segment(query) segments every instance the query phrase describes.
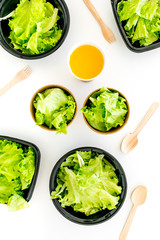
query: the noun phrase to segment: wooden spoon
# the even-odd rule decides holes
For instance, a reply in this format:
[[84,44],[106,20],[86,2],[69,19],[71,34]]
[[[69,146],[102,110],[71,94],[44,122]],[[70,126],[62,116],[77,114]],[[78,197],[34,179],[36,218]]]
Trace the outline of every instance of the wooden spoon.
[[100,26],[103,34],[104,38],[110,43],[114,42],[116,40],[114,35],[110,28],[107,26],[105,24],[99,15],[97,11],[93,5],[90,1],[91,0],[83,0],[84,2],[91,12],[96,19]]
[[127,220],[122,230],[121,234],[119,238],[119,240],[125,240],[129,231],[131,224],[135,214],[136,210],[138,206],[143,204],[145,202],[147,195],[147,188],[144,186],[138,186],[137,189],[136,187],[132,193],[131,199],[133,204],[133,206],[131,210]]
[[31,68],[28,66],[25,67],[18,72],[14,78],[1,89],[0,90],[0,96],[4,94],[6,92],[17,83],[25,79],[30,76],[30,75],[32,72]]
[[138,139],[137,136],[149,120],[151,117],[155,112],[159,106],[159,103],[158,102],[154,102],[151,106],[147,112],[145,116],[140,123],[137,128],[134,132],[126,135],[122,141],[121,146],[121,150],[123,153],[127,153],[131,151],[131,150],[135,148],[138,143]]

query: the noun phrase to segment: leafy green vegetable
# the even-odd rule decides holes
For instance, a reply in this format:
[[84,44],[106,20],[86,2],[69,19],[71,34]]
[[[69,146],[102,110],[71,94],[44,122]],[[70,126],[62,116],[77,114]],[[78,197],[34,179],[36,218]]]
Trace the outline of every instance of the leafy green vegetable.
[[122,1],[118,3],[117,10],[118,15],[122,25],[127,33],[127,37],[131,39],[132,43],[137,45],[138,44],[141,46],[146,46],[150,45],[155,42],[160,38],[160,0],[122,0]]
[[67,95],[62,89],[58,88],[50,88],[52,89],[48,89],[41,93],[38,93],[34,100],[33,104],[36,109],[35,117],[37,125],[42,125],[44,124],[50,128],[55,128],[57,131],[57,133],[62,133],[66,134],[67,132],[67,124],[73,119],[75,112],[76,108],[76,104],[73,97],[71,95]]
[[84,107],[80,110],[83,112],[85,117],[90,125],[94,128],[100,131],[106,132],[113,128],[124,125],[125,117],[128,111],[127,106],[123,97],[119,96],[119,92],[112,92],[104,87],[99,91],[93,93],[89,99],[89,103]]
[[12,211],[18,210],[27,207],[28,205],[24,198],[23,197],[23,190],[29,188],[34,174],[35,168],[35,155],[34,150],[30,147],[26,148],[22,148],[22,146],[18,143],[6,140],[0,140],[0,203],[6,204],[9,206],[9,210]]
[[1,20],[5,20],[8,16],[8,18],[12,17],[9,21],[9,26],[11,30],[9,38],[10,38],[13,45],[15,49],[18,49],[22,51],[22,53],[29,54],[39,54],[49,50],[54,47],[61,37],[63,31],[58,27],[57,22],[59,19],[58,13],[58,9],[53,7],[53,5],[45,0],[20,0],[20,2],[15,10],[7,16],[5,17],[0,19]]
[[119,196],[122,192],[122,188],[119,184],[118,178],[115,172],[115,168],[104,158],[104,155],[99,155],[98,153],[94,153],[90,151],[78,151],[71,155],[61,164],[60,169],[56,177],[57,185],[56,189],[51,194],[51,199],[58,199],[58,200],[63,208],[70,206],[75,210],[73,211],[81,212],[88,216],[95,213],[107,208],[110,210],[115,208],[119,200]]
[[9,199],[7,206],[8,206],[8,210],[11,211],[15,211],[23,209],[29,207],[27,202],[26,202],[24,198],[17,194],[13,194],[15,195],[12,195]]

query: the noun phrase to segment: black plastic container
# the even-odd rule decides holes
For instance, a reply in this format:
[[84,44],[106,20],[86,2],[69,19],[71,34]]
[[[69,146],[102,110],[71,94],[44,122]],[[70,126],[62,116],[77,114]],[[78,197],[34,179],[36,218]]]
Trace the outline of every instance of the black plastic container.
[[60,159],[56,164],[53,169],[50,178],[49,189],[50,187],[50,193],[55,190],[56,186],[57,186],[56,179],[57,172],[59,168],[63,161],[65,161],[68,156],[76,152],[77,151],[91,151],[96,153],[103,154],[108,161],[115,167],[116,171],[115,171],[119,179],[119,183],[122,187],[122,192],[120,195],[120,199],[116,209],[109,210],[107,209],[101,211],[89,216],[87,216],[84,214],[79,212],[75,212],[71,207],[62,208],[61,205],[57,199],[52,200],[55,206],[60,213],[67,219],[75,223],[83,224],[88,225],[97,224],[105,221],[108,220],[116,214],[119,210],[123,204],[126,196],[127,188],[127,183],[125,174],[123,169],[119,162],[110,154],[107,152],[101,149],[93,147],[81,147],[70,151],[62,157]]
[[136,43],[132,44],[131,40],[128,38],[127,37],[126,33],[124,29],[124,25],[123,27],[119,19],[119,17],[117,11],[117,6],[120,1],[121,3],[121,0],[111,0],[112,7],[114,15],[118,28],[123,39],[127,47],[132,51],[138,53],[149,51],[154,49],[160,47],[160,42],[159,40],[152,44],[148,46],[141,47],[139,44],[140,43]]
[[41,155],[39,150],[37,146],[32,143],[22,140],[11,137],[5,136],[0,136],[0,140],[4,140],[5,139],[9,141],[15,142],[22,145],[22,149],[24,147],[32,147],[33,151],[34,149],[35,155],[35,170],[33,178],[29,188],[24,190],[23,193],[24,191],[24,197],[23,195],[24,199],[28,202],[31,199],[35,186],[38,174],[40,162],[40,157]]
[[[0,22],[0,43],[3,48],[11,54],[15,56],[20,58],[32,60],[35,59],[39,59],[47,56],[51,54],[57,50],[62,44],[67,36],[70,24],[70,17],[68,8],[66,4],[63,0],[46,0],[49,2],[54,5],[54,7],[58,8],[60,13],[61,18],[57,21],[58,26],[62,29],[62,35],[56,46],[47,51],[43,53],[34,55],[26,54],[23,53],[19,50],[14,49],[12,45],[10,43],[10,39],[8,38],[10,33],[10,29],[8,25],[8,20],[4,20]],[[6,16],[8,14],[14,10],[19,2],[21,1],[17,0],[0,0],[0,17]]]

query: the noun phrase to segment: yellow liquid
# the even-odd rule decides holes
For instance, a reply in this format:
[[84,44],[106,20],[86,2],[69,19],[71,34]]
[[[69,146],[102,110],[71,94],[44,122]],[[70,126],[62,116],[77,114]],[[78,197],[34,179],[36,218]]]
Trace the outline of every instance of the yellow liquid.
[[104,59],[103,55],[99,49],[94,46],[90,45],[83,45],[74,50],[70,57],[70,66],[73,73],[78,77],[82,79],[91,79],[99,75],[102,70],[104,66]]

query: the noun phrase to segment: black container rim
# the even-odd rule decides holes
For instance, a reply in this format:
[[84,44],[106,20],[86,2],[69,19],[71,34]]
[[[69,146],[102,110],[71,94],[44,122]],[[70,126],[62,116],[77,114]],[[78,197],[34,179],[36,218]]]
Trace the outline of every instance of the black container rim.
[[[74,216],[68,212],[65,208],[61,207],[61,205],[57,199],[52,199],[53,204],[60,213],[64,217],[72,222],[79,224],[86,225],[93,225],[101,223],[108,220],[112,217],[119,211],[123,204],[125,200],[127,192],[127,182],[125,173],[121,165],[117,160],[117,159],[107,152],[106,151],[96,147],[79,147],[68,152],[61,157],[54,166],[50,176],[49,184],[49,188],[50,194],[55,188],[56,182],[55,184],[57,172],[62,162],[70,155],[76,152],[77,151],[91,151],[96,153],[103,154],[106,156],[108,161],[119,170],[121,178],[122,184],[121,183],[122,186],[121,201],[118,203],[116,208],[109,211],[103,216],[97,219],[92,218],[93,215],[87,219],[85,217],[85,219]],[[101,210],[104,211],[106,210]]]
[[15,142],[21,144],[23,146],[32,147],[35,153],[35,171],[29,188],[27,189],[26,189],[24,198],[25,198],[26,201],[29,202],[33,194],[34,189],[35,187],[38,175],[40,163],[40,159],[41,155],[39,148],[34,144],[30,142],[20,139],[12,137],[0,135],[0,140],[5,140],[5,139],[9,141]]
[[121,25],[117,11],[117,4],[121,1],[123,0],[111,0],[111,3],[114,16],[117,26],[124,42],[128,49],[132,51],[132,52],[139,53],[146,52],[157,48],[160,47],[160,42],[156,42],[151,44],[152,45],[141,47],[137,47],[133,46],[127,37],[126,33],[122,25]]
[[[57,50],[63,43],[67,36],[69,30],[70,24],[70,16],[69,12],[68,7],[64,0],[53,0],[55,1],[59,4],[63,11],[63,15],[65,20],[64,22],[64,26],[62,32],[61,38],[60,39],[56,45],[57,46],[55,46],[49,50],[43,53],[33,55],[29,54],[25,54],[15,49],[8,44],[5,39],[3,35],[3,33],[1,27],[1,21],[0,24],[0,45],[8,52],[14,56],[18,57],[19,58],[31,60],[34,60],[46,57],[47,56],[48,56]],[[5,1],[6,0],[0,0],[0,9],[1,7]]]

